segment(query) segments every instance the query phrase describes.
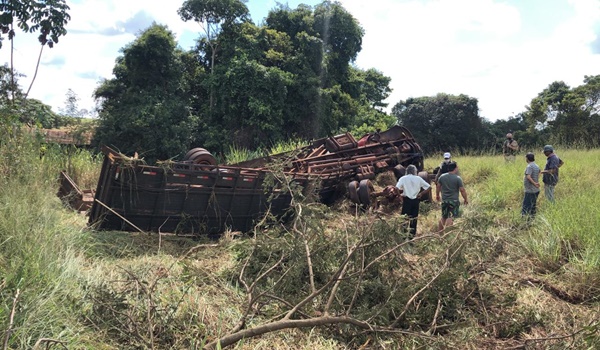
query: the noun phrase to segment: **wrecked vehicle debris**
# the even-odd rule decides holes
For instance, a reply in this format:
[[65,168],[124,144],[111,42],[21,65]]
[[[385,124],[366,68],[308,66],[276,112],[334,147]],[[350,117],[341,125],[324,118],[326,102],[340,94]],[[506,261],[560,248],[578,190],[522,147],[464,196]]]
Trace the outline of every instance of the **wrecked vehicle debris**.
[[89,208],[89,224],[96,229],[107,230],[166,232],[193,234],[215,234],[226,230],[249,231],[258,219],[268,212],[280,216],[290,205],[291,195],[280,187],[266,180],[273,172],[269,165],[277,162],[282,171],[292,182],[304,187],[311,183],[318,183],[320,201],[330,203],[346,192],[356,204],[368,205],[374,188],[370,182],[379,173],[392,170],[396,173],[401,172],[410,164],[415,165],[422,176],[429,176],[423,171],[424,159],[422,150],[408,129],[401,126],[395,126],[385,131],[370,133],[357,140],[349,133],[320,139],[307,146],[295,151],[251,160],[232,165],[218,165],[214,157],[204,148],[195,148],[186,153],[183,160],[151,166],[138,159],[125,156],[107,147],[103,147],[104,159],[97,186],[93,192],[93,199],[86,195],[64,174],[59,195],[63,197],[69,196],[77,208]]

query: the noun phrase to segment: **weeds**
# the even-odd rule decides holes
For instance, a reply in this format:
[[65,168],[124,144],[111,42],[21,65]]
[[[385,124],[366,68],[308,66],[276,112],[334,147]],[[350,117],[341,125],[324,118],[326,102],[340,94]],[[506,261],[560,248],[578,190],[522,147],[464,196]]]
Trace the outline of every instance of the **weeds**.
[[[587,148],[558,150],[565,162],[556,191],[557,203],[551,206],[540,194],[537,217],[527,223],[520,216],[524,162],[506,164],[500,155],[455,156],[471,200],[454,226],[443,237],[429,232],[439,217],[439,203],[428,203],[422,207],[419,235],[408,245],[398,212],[352,212],[344,202],[330,207],[315,203],[314,193],[297,194],[295,185],[285,189],[303,201],[303,209],[283,221],[268,221],[258,226],[252,237],[230,233],[218,242],[163,235],[89,231],[84,217],[63,208],[55,195],[59,170],[68,169],[82,187],[94,187],[101,160],[96,154],[80,149],[44,145],[38,140],[15,133],[0,140],[0,338],[5,348],[28,349],[36,347],[112,349],[199,349],[225,335],[246,315],[244,327],[251,328],[279,317],[291,303],[300,303],[307,293],[329,283],[326,294],[303,305],[290,319],[297,322],[310,316],[321,317],[325,311],[360,318],[378,327],[393,324],[392,330],[374,332],[344,324],[281,331],[237,342],[236,349],[294,349],[393,348],[466,349],[501,348],[588,349],[599,345],[597,307],[600,294],[600,219],[596,213],[600,151]],[[247,309],[248,291],[238,279],[240,274],[249,286],[272,266],[276,267],[257,282],[252,291],[267,298]],[[352,254],[347,253],[366,234],[369,240]],[[343,278],[332,278],[350,255]],[[425,165],[437,166],[437,160],[431,158]],[[543,168],[544,158],[538,155],[537,163]],[[397,245],[393,253],[377,258]],[[366,270],[366,261],[377,261]]]

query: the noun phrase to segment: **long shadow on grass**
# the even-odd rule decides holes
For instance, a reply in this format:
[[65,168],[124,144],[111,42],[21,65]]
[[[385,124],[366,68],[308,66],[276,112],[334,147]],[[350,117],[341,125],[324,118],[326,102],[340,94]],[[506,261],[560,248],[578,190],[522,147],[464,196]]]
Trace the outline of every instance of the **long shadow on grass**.
[[90,235],[90,245],[86,252],[89,257],[115,259],[132,258],[144,256],[150,256],[160,254],[170,255],[174,257],[181,257],[187,253],[190,249],[201,244],[217,244],[217,237],[213,236],[183,236],[169,235],[147,234],[116,231],[92,231]]

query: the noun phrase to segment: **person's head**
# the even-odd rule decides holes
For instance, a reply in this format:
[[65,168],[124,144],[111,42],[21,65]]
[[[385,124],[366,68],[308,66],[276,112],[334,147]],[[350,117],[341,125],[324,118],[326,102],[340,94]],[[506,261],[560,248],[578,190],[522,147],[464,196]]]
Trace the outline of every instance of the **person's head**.
[[508,138],[509,140],[513,138],[513,137],[512,133],[507,133],[506,136],[507,140]]
[[449,152],[445,152],[443,155],[445,163],[446,162],[450,162],[451,158],[451,154]]
[[417,175],[417,170],[416,166],[411,164],[406,169],[406,173],[412,175]]
[[548,156],[554,152],[554,150],[552,146],[550,145],[545,145],[543,148],[543,153],[547,156]]
[[531,162],[535,161],[535,157],[533,153],[530,152],[525,155],[527,162]]
[[453,163],[449,163],[448,167],[448,171],[451,172],[455,171],[458,167],[456,162],[451,162]]

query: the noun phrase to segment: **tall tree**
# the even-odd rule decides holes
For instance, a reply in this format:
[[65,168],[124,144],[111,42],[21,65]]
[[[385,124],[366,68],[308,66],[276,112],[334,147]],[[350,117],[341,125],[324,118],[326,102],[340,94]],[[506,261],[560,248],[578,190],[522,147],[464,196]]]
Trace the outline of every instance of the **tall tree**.
[[348,81],[349,63],[353,63],[362,47],[362,38],[365,32],[356,19],[337,1],[325,1],[315,7],[314,20],[315,31],[319,33],[323,43],[323,56],[327,74],[323,76],[326,78],[325,86],[329,87],[338,84],[343,84]]
[[126,153],[138,152],[150,160],[171,158],[180,155],[188,149],[197,124],[197,117],[191,115],[188,107],[190,103],[189,71],[194,69],[189,66],[190,60],[184,57],[187,55],[177,48],[173,33],[164,26],[153,24],[140,35],[134,42],[123,49],[123,55],[119,57],[113,70],[115,78],[103,82],[94,93],[100,104],[100,124],[95,137],[95,143],[110,145]]
[[532,100],[525,114],[525,118],[538,130],[544,131],[550,135],[552,139],[547,141],[569,143],[580,142],[585,144],[596,145],[600,144],[600,138],[598,137],[600,124],[599,114],[600,106],[599,98],[600,94],[600,76],[585,76],[583,85],[573,88],[561,81],[552,83]]
[[87,116],[91,113],[88,110],[79,108],[79,103],[80,99],[76,93],[71,89],[69,88],[66,94],[65,107],[60,109],[59,110],[62,115],[71,117],[76,118],[82,118]]
[[289,114],[287,118],[292,129],[297,130],[301,136],[308,138],[320,137],[346,130],[358,124],[360,106],[362,102],[353,100],[360,95],[352,83],[351,64],[361,48],[363,31],[356,19],[337,2],[325,1],[315,7],[314,12],[309,6],[300,6],[294,11],[282,5],[270,12],[266,20],[266,25],[271,29],[288,34],[294,48],[294,52],[285,63],[285,69],[298,77],[290,87]]
[[410,98],[405,101],[398,102],[392,109],[392,114],[397,117],[399,123],[408,128],[414,135],[426,152],[432,152],[455,149],[463,151],[467,150],[478,149],[483,138],[482,134],[484,130],[482,120],[478,114],[478,103],[477,99],[462,95],[439,94],[433,97]]
[[[178,11],[181,18],[185,21],[193,20],[199,23],[206,37],[200,40],[210,48],[210,71],[212,76],[214,70],[216,57],[219,45],[218,36],[223,28],[231,25],[239,20],[247,20],[249,12],[245,4],[246,0],[186,0]],[[210,110],[212,110],[214,99],[214,95],[211,88],[210,99]]]
[[59,37],[67,34],[65,27],[70,19],[70,15],[66,12],[70,9],[65,0],[2,0],[0,3],[0,49],[2,45],[3,38],[2,34],[6,34],[11,44],[11,56],[10,63],[12,75],[12,84],[14,87],[14,50],[15,24],[26,33],[39,32],[38,40],[41,45],[34,75],[25,96],[27,96],[35,80],[37,73],[43,49],[46,45],[50,48],[59,41]]

